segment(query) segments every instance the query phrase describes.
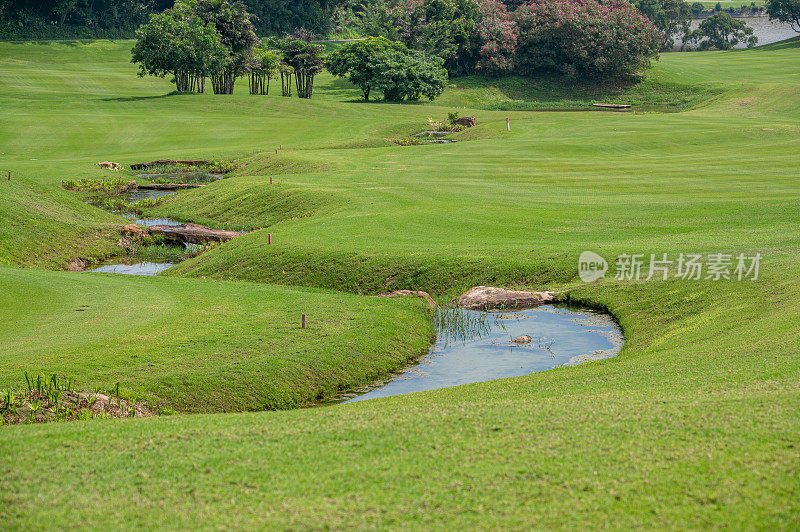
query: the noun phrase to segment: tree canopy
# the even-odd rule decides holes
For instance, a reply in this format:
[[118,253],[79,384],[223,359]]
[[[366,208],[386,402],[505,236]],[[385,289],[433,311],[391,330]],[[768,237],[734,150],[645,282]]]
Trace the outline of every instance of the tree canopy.
[[778,20],[789,24],[795,32],[800,33],[800,0],[766,0],[766,7],[770,20]]
[[368,101],[378,73],[375,69],[377,65],[374,60],[376,56],[389,49],[393,49],[407,54],[408,50],[404,44],[381,37],[371,37],[364,40],[349,43],[330,53],[326,61],[326,69],[335,76],[342,77],[348,76],[349,81],[362,91],[364,101]]
[[701,22],[697,29],[691,35],[691,39],[699,44],[699,49],[704,50],[715,48],[721,50],[729,50],[740,42],[744,42],[749,48],[756,45],[758,39],[753,33],[753,28],[747,26],[743,21],[735,19],[728,13],[718,12]]
[[132,50],[132,62],[139,65],[139,76],[149,75],[163,77],[170,73],[179,92],[194,90],[204,91],[204,78],[225,68],[229,61],[229,54],[213,24],[209,23],[204,24],[194,13],[169,10],[163,13],[152,15],[149,22],[138,29],[136,33],[137,41]]

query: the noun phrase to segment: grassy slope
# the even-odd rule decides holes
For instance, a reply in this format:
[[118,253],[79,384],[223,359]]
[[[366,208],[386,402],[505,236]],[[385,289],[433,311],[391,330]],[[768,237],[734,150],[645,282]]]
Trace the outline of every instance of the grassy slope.
[[[338,390],[373,380],[425,351],[432,330],[418,300],[373,299],[308,289],[304,290],[250,284],[155,278],[140,278],[101,274],[48,272],[2,268],[0,278],[0,349],[0,386],[20,385],[24,371],[76,375],[78,387],[111,389],[119,381],[124,394],[146,400],[154,407],[185,412],[228,411],[293,407]],[[308,328],[299,328],[302,313],[308,315]],[[408,334],[409,327],[420,334]]]
[[[394,286],[442,292],[480,282],[527,283],[564,283],[574,276],[575,259],[587,246],[611,257],[621,253],[741,251],[778,250],[796,248],[799,192],[794,174],[798,151],[797,96],[800,80],[797,47],[780,47],[731,53],[665,55],[659,75],[709,85],[712,79],[729,90],[712,105],[686,113],[664,114],[584,113],[513,113],[511,133],[505,133],[505,121],[493,113],[479,114],[478,140],[443,146],[390,147],[367,150],[320,150],[258,155],[237,176],[165,204],[158,212],[190,219],[199,210],[205,220],[238,223],[239,211],[258,213],[274,201],[268,174],[272,173],[277,186],[336,201],[313,216],[282,221],[256,215],[249,218],[271,228],[251,234],[171,270],[168,275],[199,275],[320,286],[357,291],[381,290],[386,277],[395,277]],[[282,174],[279,160],[316,161],[324,170],[299,164],[307,173]],[[220,194],[239,199],[238,212],[212,201]],[[762,81],[757,85],[741,86],[739,79],[743,68]],[[267,231],[273,234],[274,246],[266,248]]]
[[[515,131],[501,142],[486,140],[436,147],[287,153],[280,156],[322,160],[326,167],[300,174],[280,173],[282,185],[318,198],[320,191],[337,198],[314,216],[272,225],[276,245],[266,254],[258,231],[184,268],[197,274],[229,268],[222,276],[267,279],[280,254],[288,255],[292,281],[326,284],[313,269],[298,268],[312,256],[357,288],[369,288],[403,256],[417,268],[400,279],[446,291],[459,276],[454,258],[467,256],[486,266],[501,255],[522,271],[519,283],[535,283],[537,267],[546,281],[565,282],[574,274],[575,251],[587,246],[604,252],[761,251],[766,258],[759,282],[602,283],[574,294],[607,306],[621,319],[628,343],[617,359],[513,379],[317,410],[254,414],[177,416],[156,419],[5,428],[0,439],[0,454],[9,458],[0,465],[0,516],[13,528],[56,523],[89,526],[128,526],[391,527],[661,527],[792,528],[798,511],[800,377],[797,297],[796,185],[799,51],[796,44],[739,52],[664,56],[659,72],[687,82],[723,85],[728,90],[713,106],[678,115],[514,114]],[[247,187],[253,192],[232,220],[242,220],[249,204],[259,213],[257,226],[275,222],[259,207],[272,201],[263,177],[244,172],[216,186],[226,195]],[[410,125],[431,107],[359,106],[366,124],[376,112],[403,114]],[[200,129],[169,139],[178,154],[193,142],[213,144]],[[241,130],[218,131],[220,150],[242,150]],[[502,114],[478,114],[488,137],[502,133]],[[352,127],[345,138],[366,141],[367,126]],[[261,146],[289,133],[276,129],[254,143]],[[388,155],[394,155],[409,168],[386,170]],[[47,475],[16,464],[47,463]],[[224,221],[226,214],[209,209],[203,216]],[[376,260],[360,267],[353,254]],[[181,213],[180,199],[170,206]]]

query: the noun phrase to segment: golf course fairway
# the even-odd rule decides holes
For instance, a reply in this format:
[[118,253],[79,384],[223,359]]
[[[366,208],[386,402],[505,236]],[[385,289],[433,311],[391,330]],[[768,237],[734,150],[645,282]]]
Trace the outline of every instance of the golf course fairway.
[[[165,415],[138,419],[103,419],[0,427],[0,529],[52,528],[487,529],[527,528],[796,529],[800,512],[800,104],[800,39],[747,50],[662,54],[642,83],[617,92],[554,91],[547,81],[455,79],[438,101],[414,105],[358,102],[359,90],[323,72],[311,100],[247,94],[245,80],[231,96],[173,94],[166,79],[136,78],[128,41],[0,43],[0,388],[23,388],[25,373],[71,375],[80,389],[120,390]],[[441,305],[474,285],[558,291],[561,299],[609,311],[625,333],[624,349],[615,358],[518,377],[322,408],[296,408],[337,391],[370,382],[426,352],[434,331],[423,299],[371,297],[389,290],[425,290]],[[60,186],[63,179],[135,178],[130,170],[113,175],[96,164],[112,160],[127,165],[159,158],[195,158],[236,161],[237,171],[201,189],[181,192],[143,213],[248,232],[151,278],[64,271],[76,257],[94,263],[119,253],[120,228],[130,221],[91,205]],[[683,254],[760,256],[758,277],[614,279],[615,257],[626,255],[658,256]],[[401,146],[390,139],[407,138],[454,111],[477,119],[477,126],[454,135],[452,144]],[[578,278],[578,258],[584,250],[598,253],[610,264],[606,278],[587,284]],[[592,110],[593,101],[633,102],[633,113]]]

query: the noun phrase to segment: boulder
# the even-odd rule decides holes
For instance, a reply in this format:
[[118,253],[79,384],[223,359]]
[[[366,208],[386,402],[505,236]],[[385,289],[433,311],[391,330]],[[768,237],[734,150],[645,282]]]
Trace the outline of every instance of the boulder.
[[526,344],[531,342],[532,341],[532,337],[528,335],[525,335],[518,337],[511,340],[511,342],[519,344]]
[[532,292],[511,290],[493,287],[479,286],[470,289],[456,299],[456,306],[471,310],[481,310],[511,308],[530,308],[554,300],[554,294],[547,292]]
[[452,121],[452,124],[461,126],[466,127],[474,127],[478,124],[475,117],[461,117]]

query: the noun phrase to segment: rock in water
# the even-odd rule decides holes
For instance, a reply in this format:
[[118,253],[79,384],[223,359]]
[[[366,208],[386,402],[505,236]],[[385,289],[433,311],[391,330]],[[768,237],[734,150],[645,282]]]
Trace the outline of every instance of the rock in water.
[[531,342],[532,341],[532,337],[528,335],[525,335],[518,337],[511,340],[513,342],[519,344],[526,344]]
[[477,310],[523,308],[533,307],[554,300],[554,295],[549,292],[531,292],[510,290],[496,287],[477,286],[470,289],[456,299],[457,306],[471,310]]

